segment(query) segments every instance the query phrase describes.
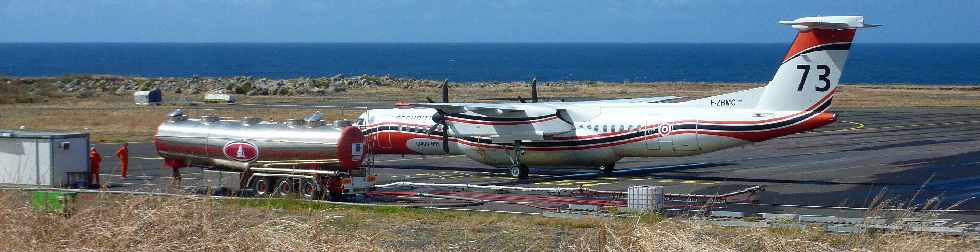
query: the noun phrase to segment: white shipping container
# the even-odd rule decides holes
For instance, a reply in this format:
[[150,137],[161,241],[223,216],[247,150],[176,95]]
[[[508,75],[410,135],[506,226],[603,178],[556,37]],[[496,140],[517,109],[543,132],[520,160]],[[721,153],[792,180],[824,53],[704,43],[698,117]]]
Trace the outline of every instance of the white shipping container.
[[627,189],[627,207],[632,210],[645,212],[652,211],[661,211],[664,205],[664,192],[662,186],[632,186]]
[[90,177],[88,157],[89,135],[85,133],[65,133],[0,130],[0,183],[5,184],[33,185],[42,186],[69,186],[81,181],[88,185]]
[[207,102],[228,103],[233,103],[236,101],[235,100],[234,96],[228,94],[216,93],[209,93],[205,95],[205,101]]

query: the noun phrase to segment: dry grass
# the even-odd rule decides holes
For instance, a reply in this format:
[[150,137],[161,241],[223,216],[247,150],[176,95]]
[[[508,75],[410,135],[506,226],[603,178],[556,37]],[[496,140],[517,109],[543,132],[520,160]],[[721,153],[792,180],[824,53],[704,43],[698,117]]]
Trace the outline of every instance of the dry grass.
[[693,221],[651,218],[607,220],[588,219],[580,220],[552,219],[541,217],[392,208],[343,207],[291,200],[224,200],[148,197],[90,196],[96,199],[85,200],[71,217],[33,212],[27,203],[25,193],[5,192],[0,195],[0,251],[47,251],[70,250],[115,251],[241,251],[245,250],[306,251],[344,250],[361,251],[466,251],[479,250],[508,251],[745,251],[832,251],[847,250],[870,251],[976,251],[980,242],[976,238],[900,233],[853,235],[832,235],[813,230],[749,229],[725,228]]
[[[91,132],[93,142],[147,141],[165,114],[178,107],[172,106],[139,107],[132,105],[132,98],[128,96],[99,95],[82,99],[74,96],[40,98],[33,96],[25,98],[27,103],[0,104],[0,128],[17,128],[21,126],[34,129]],[[835,107],[980,107],[980,88],[972,87],[873,86],[843,86],[835,101]],[[673,95],[696,98],[755,87],[759,84],[703,84],[681,83],[656,83],[652,84],[609,84],[541,86],[540,91],[543,97],[607,99]],[[424,101],[427,96],[437,100],[439,91],[435,88],[404,89],[393,87],[378,87],[376,88],[352,89],[345,93],[319,97],[241,97],[240,103],[264,103],[271,104],[286,103],[329,104],[359,102],[393,102],[400,101],[415,102]],[[485,98],[515,98],[519,96],[527,98],[529,90],[526,86],[515,84],[502,84],[492,87],[486,87],[459,85],[452,88],[452,101],[487,102]],[[196,110],[191,106],[190,114],[195,115],[214,113],[226,117],[256,116],[279,121],[291,118],[300,118],[314,110],[293,108],[259,109],[242,106],[233,106],[219,112]],[[328,119],[355,118],[361,111],[356,109],[343,110],[325,110]],[[165,94],[165,97],[181,97],[174,94]],[[20,88],[11,91],[24,90]]]

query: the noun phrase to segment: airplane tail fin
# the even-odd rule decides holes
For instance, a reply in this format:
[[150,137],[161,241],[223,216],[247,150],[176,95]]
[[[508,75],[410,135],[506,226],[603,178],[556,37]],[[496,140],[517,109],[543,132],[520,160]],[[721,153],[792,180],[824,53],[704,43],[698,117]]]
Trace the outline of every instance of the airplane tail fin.
[[790,25],[799,31],[776,74],[762,92],[756,104],[756,108],[761,110],[788,111],[814,110],[822,105],[828,105],[838,85],[856,29],[874,27],[879,25],[864,24],[864,18],[860,16],[827,16],[801,18],[791,21],[780,21],[781,24]]

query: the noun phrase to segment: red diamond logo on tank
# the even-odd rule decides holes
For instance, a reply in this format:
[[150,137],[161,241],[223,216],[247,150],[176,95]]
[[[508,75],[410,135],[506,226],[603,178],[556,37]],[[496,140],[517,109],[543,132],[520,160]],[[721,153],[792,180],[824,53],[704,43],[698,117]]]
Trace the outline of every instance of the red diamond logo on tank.
[[254,144],[246,142],[228,142],[223,148],[223,152],[226,157],[232,160],[244,162],[250,162],[255,160],[258,158],[259,150]]

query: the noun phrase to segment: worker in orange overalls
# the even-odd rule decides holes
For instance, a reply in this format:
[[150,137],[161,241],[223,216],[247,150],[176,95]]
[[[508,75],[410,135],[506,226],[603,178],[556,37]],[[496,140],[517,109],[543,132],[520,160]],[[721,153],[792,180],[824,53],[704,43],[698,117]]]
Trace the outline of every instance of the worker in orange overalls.
[[90,171],[93,179],[94,185],[100,185],[100,177],[99,173],[100,167],[100,163],[102,160],[101,154],[97,152],[96,148],[92,146],[89,157],[90,165]]
[[128,164],[128,143],[123,143],[121,147],[116,151],[116,155],[119,157],[121,166],[121,176],[124,178],[128,177],[127,176]]

